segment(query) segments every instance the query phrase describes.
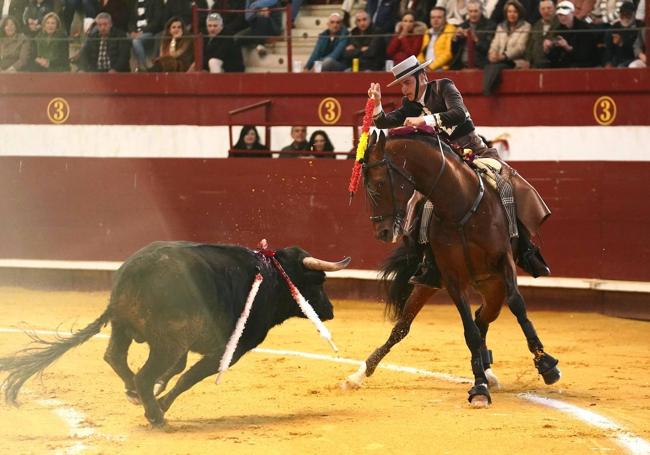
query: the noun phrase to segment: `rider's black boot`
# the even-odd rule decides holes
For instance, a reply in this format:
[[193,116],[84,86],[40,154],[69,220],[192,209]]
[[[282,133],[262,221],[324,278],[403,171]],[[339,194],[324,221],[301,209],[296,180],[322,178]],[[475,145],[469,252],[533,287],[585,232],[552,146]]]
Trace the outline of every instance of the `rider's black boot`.
[[441,285],[441,280],[440,273],[434,259],[433,254],[429,245],[424,246],[423,258],[414,274],[409,280],[409,284],[417,286],[424,286],[433,289],[440,289]]
[[519,235],[517,249],[517,264],[524,270],[532,276],[536,278],[540,276],[550,276],[550,270],[540,252],[539,248],[532,243],[526,229],[519,223]]

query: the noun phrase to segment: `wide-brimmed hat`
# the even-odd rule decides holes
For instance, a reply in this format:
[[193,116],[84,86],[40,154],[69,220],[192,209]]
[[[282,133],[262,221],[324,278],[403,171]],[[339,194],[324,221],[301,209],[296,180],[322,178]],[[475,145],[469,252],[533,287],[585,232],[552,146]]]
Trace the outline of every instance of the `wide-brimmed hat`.
[[420,64],[415,56],[412,55],[407,58],[398,64],[393,67],[391,71],[396,79],[387,85],[387,88],[397,84],[406,78],[412,75],[418,71],[430,65],[433,60],[430,60]]

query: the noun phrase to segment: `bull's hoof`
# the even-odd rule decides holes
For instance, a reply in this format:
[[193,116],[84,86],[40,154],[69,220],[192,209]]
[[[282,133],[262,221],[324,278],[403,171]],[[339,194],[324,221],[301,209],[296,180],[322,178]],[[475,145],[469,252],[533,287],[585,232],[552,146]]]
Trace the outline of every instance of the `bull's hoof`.
[[159,409],[152,411],[146,411],[145,416],[153,428],[160,428],[164,427],[166,423],[163,412]]
[[142,404],[141,403],[139,396],[137,392],[133,390],[125,390],[125,394],[128,401],[133,404],[138,406]]
[[489,368],[485,370],[485,374],[488,381],[488,386],[490,390],[500,390],[501,386],[497,376],[494,374],[491,368]]
[[552,369],[542,374],[545,384],[550,385],[556,383],[561,377],[561,372],[557,367],[553,367]]
[[348,376],[345,380],[341,382],[340,386],[342,390],[355,390],[361,387],[366,376],[366,365],[364,361],[360,366],[358,370],[354,373]]
[[559,361],[547,353],[544,353],[534,360],[535,366],[547,385],[553,384],[559,380],[561,376],[560,370],[557,367]]
[[491,397],[488,388],[487,384],[479,384],[472,387],[468,392],[468,399],[471,408],[478,409],[488,408],[491,403]]

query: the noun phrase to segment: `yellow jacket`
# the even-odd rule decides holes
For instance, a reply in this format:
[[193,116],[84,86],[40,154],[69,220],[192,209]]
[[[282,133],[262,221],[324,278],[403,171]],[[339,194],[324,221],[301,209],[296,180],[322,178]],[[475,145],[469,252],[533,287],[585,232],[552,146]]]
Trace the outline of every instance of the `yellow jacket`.
[[[452,50],[452,40],[455,34],[456,26],[447,22],[442,33],[437,38],[434,44],[435,57],[433,62],[427,68],[432,71],[440,69],[448,69],[453,57]],[[418,56],[418,60],[421,64],[425,61],[426,55],[426,49],[429,43],[431,37],[430,28],[424,35],[420,54]]]

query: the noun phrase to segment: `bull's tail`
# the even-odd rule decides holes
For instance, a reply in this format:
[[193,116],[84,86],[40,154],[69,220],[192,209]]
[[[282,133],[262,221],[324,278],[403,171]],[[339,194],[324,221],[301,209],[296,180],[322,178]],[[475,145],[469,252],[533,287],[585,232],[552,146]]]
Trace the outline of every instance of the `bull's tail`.
[[387,293],[387,298],[385,312],[388,317],[394,320],[399,318],[402,314],[406,302],[412,290],[412,286],[408,282],[410,277],[414,274],[421,259],[421,254],[415,241],[405,238],[401,245],[393,251],[383,264],[380,270],[381,279],[385,285]]
[[26,332],[37,346],[27,348],[7,357],[0,357],[0,371],[9,373],[7,377],[2,384],[4,388],[5,399],[7,403],[16,405],[16,399],[22,385],[30,378],[43,370],[72,348],[85,342],[93,336],[100,332],[101,328],[107,324],[110,318],[108,308],[99,318],[84,328],[67,337],[58,337],[53,341],[44,340],[34,333]]

